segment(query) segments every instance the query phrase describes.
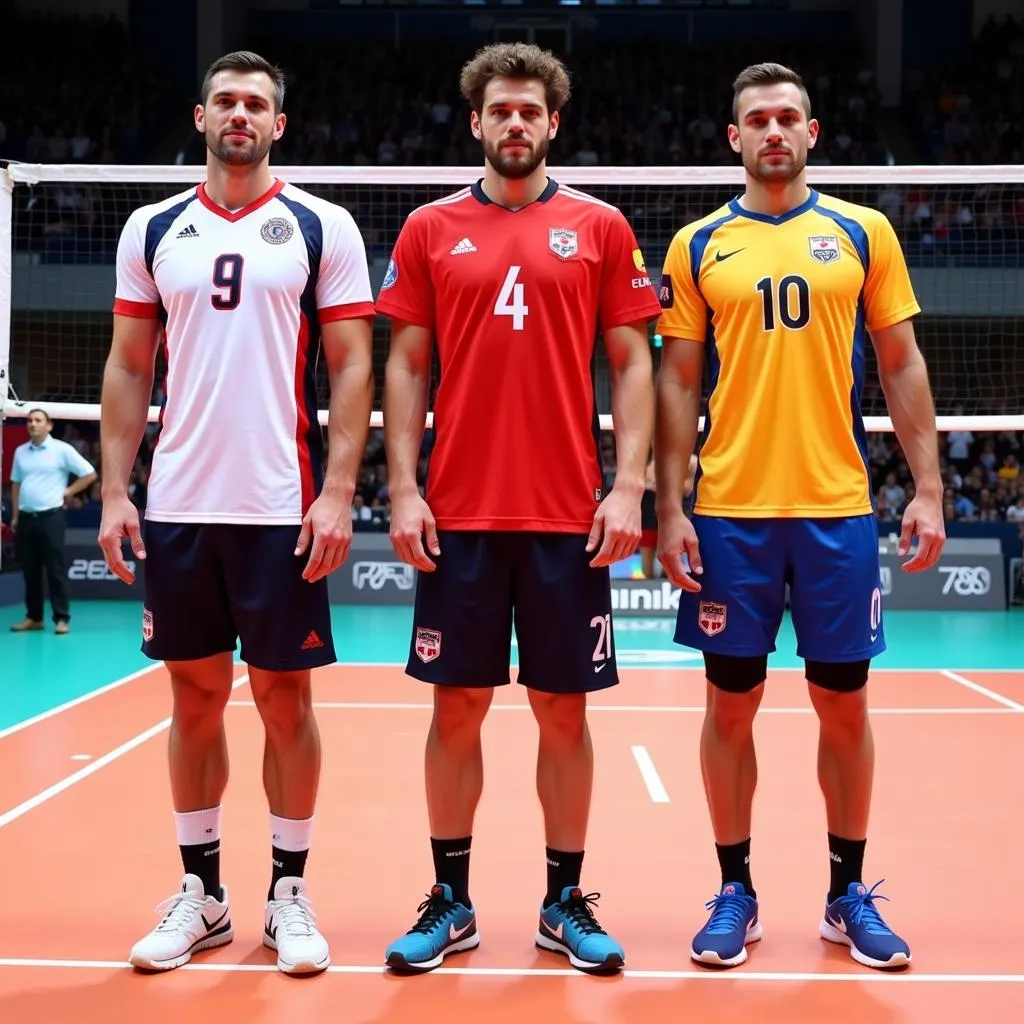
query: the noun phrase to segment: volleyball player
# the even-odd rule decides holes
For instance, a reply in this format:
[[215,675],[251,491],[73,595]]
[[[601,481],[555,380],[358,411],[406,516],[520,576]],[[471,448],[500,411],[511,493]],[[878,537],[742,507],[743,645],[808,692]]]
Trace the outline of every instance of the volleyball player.
[[[912,318],[919,310],[897,238],[882,213],[818,193],[806,185],[805,164],[819,132],[800,76],[777,64],[750,66],[735,80],[730,145],[742,157],[747,183],[742,195],[678,233],[670,244],[661,281],[663,356],[657,387],[656,459],[658,468],[659,559],[682,590],[675,640],[705,652],[707,707],[700,748],[702,772],[721,870],[721,885],[708,922],[692,941],[692,958],[728,967],[746,960],[746,944],[762,936],[758,900],[750,869],[751,812],[757,772],[752,730],[789,585],[793,621],[813,705],[820,721],[817,771],[825,802],[831,871],[820,935],[848,945],[855,960],[875,968],[910,963],[910,946],[886,924],[877,906],[878,890],[862,882],[874,759],[866,693],[870,661],[884,650],[877,534],[860,401],[868,336],[874,346],[891,417],[914,477],[917,493],[903,516],[900,553],[907,554],[916,535],[918,546],[903,568],[920,572],[936,564],[944,539],[935,417],[926,367],[916,343]],[[686,462],[696,439],[703,366],[708,370],[710,395],[696,481],[692,523],[679,512]]]
[[[519,683],[525,686],[539,730],[536,776],[545,829],[547,880],[535,941],[583,970],[620,968],[626,954],[595,920],[593,902],[580,887],[593,778],[592,747],[586,719],[587,694],[618,682],[612,633],[609,565],[635,552],[640,538],[640,506],[653,421],[653,379],[647,325],[660,311],[634,235],[620,210],[549,178],[545,160],[570,90],[566,70],[551,54],[521,43],[486,46],[463,68],[460,87],[471,108],[470,126],[486,157],[483,175],[473,185],[412,212],[401,230],[376,308],[394,321],[386,373],[384,417],[392,508],[392,540],[398,556],[419,570],[407,673],[434,686],[434,713],[426,744],[425,782],[435,882],[413,928],[389,946],[384,959],[395,969],[428,969],[480,942],[469,884],[469,861],[475,811],[482,792],[481,728],[496,686],[508,684],[512,621],[518,638]],[[603,492],[592,364],[599,331],[610,361],[618,473],[608,493]],[[441,379],[433,405],[435,438],[424,499],[417,489],[416,471],[428,398],[430,355],[436,340]]]
[[[230,942],[233,932],[227,888],[220,878],[221,799],[229,776],[223,714],[232,686],[236,640],[265,729],[263,776],[269,807],[270,871],[263,940],[285,973],[319,972],[329,964],[329,945],[316,927],[303,876],[311,838],[320,767],[319,735],[311,707],[310,669],[335,661],[326,577],[345,560],[351,540],[350,505],[372,408],[371,326],[373,305],[363,241],[349,212],[274,178],[268,153],[285,128],[283,76],[256,53],[236,52],[216,60],[207,72],[194,120],[207,145],[206,180],[197,187],[135,211],[125,224],[118,247],[113,339],[103,381],[101,426],[103,505],[100,541],[110,568],[128,583],[133,578],[120,553],[124,535],[146,567],[141,649],[151,658],[166,661],[174,697],[169,743],[171,788],[184,877],[157,926],[130,951],[131,964],[160,971],[186,963],[194,951]],[[167,397],[150,476],[143,531],[127,494],[129,476],[145,428],[161,324],[166,327]],[[316,364],[322,344],[331,387],[327,467],[317,415]]]

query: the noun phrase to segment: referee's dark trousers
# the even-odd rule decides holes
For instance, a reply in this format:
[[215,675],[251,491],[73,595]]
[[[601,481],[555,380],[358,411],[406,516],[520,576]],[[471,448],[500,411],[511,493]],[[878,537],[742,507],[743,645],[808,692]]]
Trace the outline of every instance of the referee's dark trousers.
[[47,579],[54,622],[69,621],[70,613],[66,582],[65,557],[65,514],[62,507],[40,512],[20,511],[16,538],[18,555],[23,567],[27,618],[36,621],[44,621],[44,573]]

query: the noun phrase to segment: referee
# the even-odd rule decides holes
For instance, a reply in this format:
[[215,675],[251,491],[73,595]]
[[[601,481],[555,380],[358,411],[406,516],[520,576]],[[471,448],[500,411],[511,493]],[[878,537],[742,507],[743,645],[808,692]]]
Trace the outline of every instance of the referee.
[[[97,473],[72,445],[51,436],[52,420],[44,410],[34,409],[27,414],[27,426],[30,439],[16,449],[11,470],[12,492],[12,510],[11,527],[16,536],[17,548],[25,582],[26,618],[10,628],[16,632],[43,629],[44,607],[43,575],[47,576],[56,634],[68,633],[70,614],[65,577],[64,546],[65,519],[64,504],[66,499],[86,489],[97,479]],[[68,476],[78,477],[73,484],[68,484]]]

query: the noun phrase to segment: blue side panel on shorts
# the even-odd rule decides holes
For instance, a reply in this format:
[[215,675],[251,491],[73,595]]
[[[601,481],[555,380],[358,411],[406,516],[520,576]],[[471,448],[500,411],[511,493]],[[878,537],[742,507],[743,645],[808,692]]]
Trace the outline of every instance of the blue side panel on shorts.
[[323,443],[323,432],[318,420],[318,400],[316,384],[316,374],[321,342],[321,329],[316,298],[323,247],[323,228],[319,217],[304,205],[279,193],[277,197],[295,216],[306,244],[309,266],[309,274],[307,284],[300,299],[300,306],[309,327],[303,387],[303,396],[308,425],[305,438],[309,451],[314,484],[314,493],[318,495],[322,487],[324,474]]

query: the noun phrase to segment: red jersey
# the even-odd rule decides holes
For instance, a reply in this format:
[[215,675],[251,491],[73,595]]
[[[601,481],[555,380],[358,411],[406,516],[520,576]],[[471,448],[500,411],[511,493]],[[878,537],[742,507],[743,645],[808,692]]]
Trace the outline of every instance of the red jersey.
[[441,376],[433,407],[435,441],[430,460],[426,498],[440,530],[517,530],[589,533],[603,489],[592,365],[598,331],[659,316],[660,305],[634,234],[622,213],[613,206],[551,180],[539,199],[515,212],[489,200],[478,183],[411,212],[398,237],[375,308],[384,315],[431,329],[436,343]]

